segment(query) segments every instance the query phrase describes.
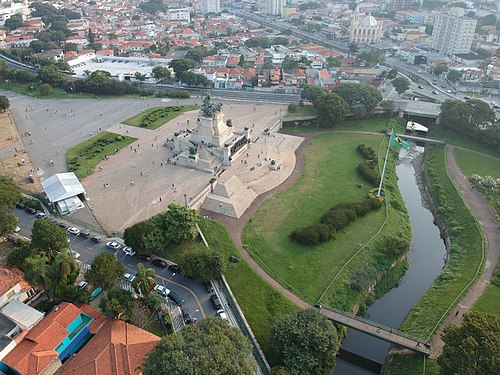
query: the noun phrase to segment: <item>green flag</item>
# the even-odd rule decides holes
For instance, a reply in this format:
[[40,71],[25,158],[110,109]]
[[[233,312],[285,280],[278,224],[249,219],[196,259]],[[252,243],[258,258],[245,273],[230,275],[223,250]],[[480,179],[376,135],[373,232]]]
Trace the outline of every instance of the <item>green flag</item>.
[[396,133],[393,132],[390,139],[390,145],[396,147],[401,147],[407,150],[411,147],[410,146],[409,142],[405,141],[399,137]]

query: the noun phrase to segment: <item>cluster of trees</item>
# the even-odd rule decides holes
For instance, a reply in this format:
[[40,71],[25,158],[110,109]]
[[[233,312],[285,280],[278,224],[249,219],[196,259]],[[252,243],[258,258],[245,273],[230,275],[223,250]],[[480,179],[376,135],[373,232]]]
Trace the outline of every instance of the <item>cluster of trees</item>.
[[394,78],[391,82],[391,83],[399,95],[403,94],[405,91],[409,89],[411,82],[406,78],[402,76],[401,76]]
[[321,223],[308,226],[300,229],[294,230],[291,234],[292,239],[304,245],[314,245],[326,242],[334,238],[336,232],[340,231],[358,218],[364,216],[371,211],[380,208],[383,204],[377,199],[368,199],[361,202],[340,203],[331,208],[321,219]]
[[464,102],[457,100],[447,100],[441,105],[440,124],[445,127],[457,132],[463,135],[477,140],[486,145],[496,148],[500,148],[500,127],[496,120],[495,112],[490,107],[487,103],[482,100],[476,99],[472,99]]
[[381,93],[371,85],[356,83],[342,83],[333,89],[332,92],[338,95],[347,102],[355,118],[360,119],[372,114],[376,107],[383,99]]
[[145,12],[153,15],[157,13],[165,10],[166,8],[162,0],[150,0],[146,2],[142,2],[139,4],[139,8]]
[[356,58],[356,60],[365,64],[368,66],[373,66],[379,64],[383,64],[383,63],[385,59],[385,55],[384,51],[374,50],[370,50],[372,51],[364,51],[358,54]]
[[369,182],[376,186],[380,183],[380,176],[378,168],[378,160],[376,152],[372,148],[367,146],[363,144],[359,144],[357,148],[358,152],[365,158],[365,161],[359,164],[357,168],[358,173],[362,176]]
[[[14,209],[15,205],[21,198],[21,194],[19,190],[12,179],[6,176],[0,176],[0,237],[13,233],[16,227],[18,222],[16,217],[10,213]],[[4,108],[5,104],[3,98],[8,99],[4,97],[0,97],[0,108]]]
[[219,277],[224,273],[225,267],[224,259],[220,252],[213,249],[208,248],[201,244],[194,243],[184,248],[183,248],[179,259],[178,264],[182,271],[183,275],[189,277],[198,282],[206,282]]
[[203,74],[199,74],[192,72],[188,71],[184,71],[180,76],[178,76],[181,82],[189,86],[200,87],[206,87],[210,86],[210,83],[208,79]]

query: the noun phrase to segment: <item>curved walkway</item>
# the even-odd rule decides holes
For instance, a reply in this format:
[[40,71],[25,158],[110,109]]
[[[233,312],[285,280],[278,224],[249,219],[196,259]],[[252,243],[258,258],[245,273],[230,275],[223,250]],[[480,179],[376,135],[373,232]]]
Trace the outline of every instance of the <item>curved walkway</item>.
[[460,325],[463,319],[463,314],[468,312],[489,283],[496,266],[498,264],[500,253],[500,229],[494,213],[487,200],[481,193],[474,189],[455,161],[453,153],[453,146],[447,144],[446,149],[446,158],[448,169],[448,175],[455,185],[467,206],[480,224],[487,242],[487,256],[483,273],[466,295],[461,299],[456,308],[452,310],[431,341],[432,353],[432,357],[436,357],[441,354],[443,346],[441,335],[445,327],[451,324],[456,325]]

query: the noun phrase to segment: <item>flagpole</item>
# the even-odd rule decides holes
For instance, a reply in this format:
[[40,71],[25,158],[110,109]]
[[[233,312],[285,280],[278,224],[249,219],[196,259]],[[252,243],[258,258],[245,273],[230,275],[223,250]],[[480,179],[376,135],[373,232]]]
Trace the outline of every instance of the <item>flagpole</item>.
[[380,196],[382,185],[387,163],[389,152],[391,146],[391,142],[394,132],[393,134],[393,129],[391,129],[391,134],[390,136],[386,154],[385,157],[382,173],[380,179],[380,181],[377,194],[377,198],[380,198]]

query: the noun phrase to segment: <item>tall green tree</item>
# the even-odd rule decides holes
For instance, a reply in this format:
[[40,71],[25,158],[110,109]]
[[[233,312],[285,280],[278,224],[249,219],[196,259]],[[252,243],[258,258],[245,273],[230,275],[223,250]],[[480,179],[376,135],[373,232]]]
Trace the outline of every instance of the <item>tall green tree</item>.
[[136,276],[132,283],[132,286],[136,292],[146,297],[148,297],[152,292],[156,284],[156,274],[154,269],[150,268],[146,269],[142,263],[138,263]]
[[155,66],[152,70],[153,75],[155,79],[166,79],[170,78],[171,73],[169,69],[166,67],[158,65],[159,66]]
[[5,112],[10,107],[10,103],[9,99],[5,96],[0,96],[0,112]]
[[391,80],[397,77],[398,73],[397,69],[391,69],[388,73],[386,78],[390,80]]
[[53,65],[49,65],[43,67],[39,70],[38,77],[42,83],[47,83],[54,86],[58,86],[64,82],[64,78],[57,66]]
[[393,113],[395,109],[395,104],[393,100],[382,100],[384,101],[380,102],[380,107],[382,107],[383,108],[385,113],[388,114],[393,114]]
[[373,66],[377,64],[381,64],[383,63],[385,59],[385,55],[384,51],[374,50],[370,51],[364,51],[357,55],[357,61],[365,64],[368,66]]
[[20,27],[24,26],[24,24],[23,19],[21,14],[13,14],[11,17],[6,20],[5,21],[4,26],[12,31]]
[[52,271],[49,263],[49,259],[44,256],[36,256],[38,257],[31,258],[27,260],[27,266],[24,272],[24,278],[30,285],[45,289],[48,297],[51,301],[53,299],[53,295],[51,291],[53,284]]
[[187,71],[195,67],[196,65],[195,61],[189,58],[182,58],[184,59],[172,60],[169,65],[174,71],[177,78],[179,78],[182,73]]
[[68,251],[63,251],[65,252],[58,253],[50,264],[51,270],[51,276],[53,280],[53,284],[73,284],[75,281],[79,273],[79,267],[77,262],[73,254]]
[[328,90],[325,89],[319,86],[306,84],[302,87],[301,94],[301,99],[311,101],[309,102],[313,102],[323,93],[328,93]]
[[462,325],[458,326],[451,325],[445,328],[443,336],[444,345],[443,352],[438,359],[442,375],[467,375],[496,374],[500,373],[500,318],[492,315],[475,312],[467,314],[464,318]]
[[374,111],[376,107],[383,99],[381,93],[371,85],[356,83],[342,83],[336,87],[331,91],[338,95],[348,103],[351,108],[355,106],[360,105],[364,107],[366,114],[370,114]]
[[164,220],[165,234],[167,239],[175,243],[180,243],[186,240],[191,240],[197,237],[198,234],[196,225],[200,220],[200,216],[196,210],[192,210],[176,204],[168,204],[168,210],[164,215]]
[[256,366],[248,339],[237,329],[231,326],[225,321],[219,318],[212,317],[206,319],[195,325],[189,325],[177,334],[164,337],[160,343],[147,355],[143,367],[143,375],[170,375],[181,374],[185,375],[204,374],[233,375],[244,375],[253,374]]
[[87,281],[96,286],[101,286],[104,290],[108,291],[114,286],[116,282],[122,278],[125,272],[125,268],[123,264],[117,260],[113,254],[107,252],[98,254],[91,263],[91,268],[84,274]]
[[0,211],[0,237],[2,237],[10,234],[13,233],[18,223],[18,220],[14,215]]
[[182,270],[183,274],[193,279],[198,282],[205,282],[219,277],[224,273],[225,265],[223,257],[219,252],[207,248],[200,244],[193,244],[182,251],[179,261],[179,265]]
[[166,244],[166,240],[165,236],[155,221],[161,221],[161,215],[158,217],[154,217],[144,221],[139,222],[125,229],[123,238],[127,246],[130,246],[140,253],[155,253],[165,248]]
[[359,49],[356,43],[350,43],[348,46],[348,57],[349,57],[356,54],[357,53]]
[[279,317],[271,330],[271,345],[279,354],[284,365],[289,369],[292,374],[311,375],[321,375],[331,374],[335,364],[335,360],[339,344],[337,330],[333,324],[313,309],[306,309],[293,314]]
[[30,241],[18,240],[15,247],[11,251],[8,255],[6,259],[6,264],[11,267],[15,267],[20,269],[23,271],[27,268],[27,261],[31,258],[35,257],[36,252],[31,246]]
[[32,239],[31,243],[33,248],[38,249],[46,253],[51,258],[55,257],[56,254],[68,248],[68,239],[66,231],[56,224],[44,219],[36,219],[32,228]]
[[271,43],[270,44],[270,40],[267,37],[263,36],[257,36],[248,39],[244,42],[245,46],[252,48],[258,47],[265,48],[269,48]]
[[327,57],[326,61],[329,68],[339,67],[341,66],[341,62],[340,57],[336,56],[330,56],[328,57]]
[[403,94],[405,91],[409,89],[410,85],[410,81],[406,78],[402,76],[399,76],[392,80],[391,82],[396,91],[399,95]]
[[126,291],[116,288],[115,288],[108,291],[107,295],[102,297],[99,306],[103,312],[114,317],[118,319],[125,320],[129,320],[132,318],[134,302],[132,298]]
[[448,72],[447,76],[447,80],[448,80],[453,83],[457,83],[461,78],[461,74],[460,72],[455,70],[452,70]]
[[17,188],[13,179],[9,177],[5,176],[0,176],[0,210],[5,211],[9,211],[13,210],[17,202],[20,200],[21,196],[20,190]]
[[314,100],[313,105],[317,110],[319,115],[318,120],[321,127],[330,128],[343,121],[346,114],[349,113],[349,107],[348,103],[337,94],[328,92],[324,92],[318,97]]
[[443,126],[454,130],[465,135],[474,137],[479,135],[484,129],[489,127],[495,123],[496,119],[495,113],[486,102],[478,99],[472,99],[465,102],[457,100],[447,100],[441,104],[440,124]]
[[447,72],[449,68],[447,64],[438,64],[434,67],[433,74],[436,75],[440,75],[445,72]]

